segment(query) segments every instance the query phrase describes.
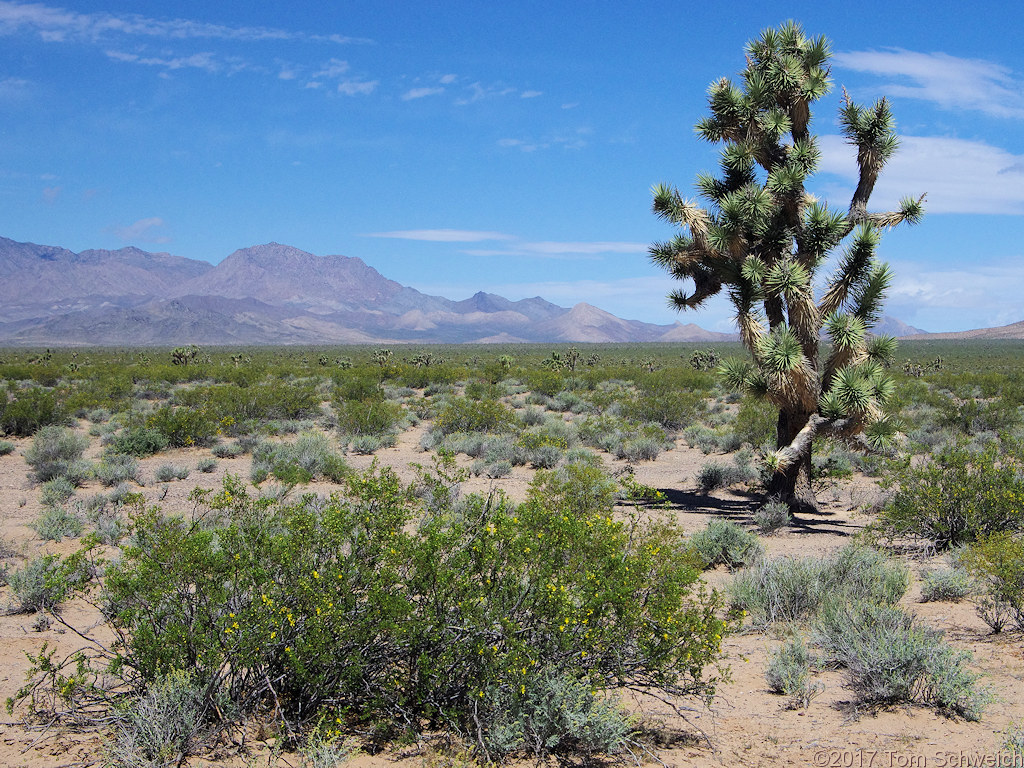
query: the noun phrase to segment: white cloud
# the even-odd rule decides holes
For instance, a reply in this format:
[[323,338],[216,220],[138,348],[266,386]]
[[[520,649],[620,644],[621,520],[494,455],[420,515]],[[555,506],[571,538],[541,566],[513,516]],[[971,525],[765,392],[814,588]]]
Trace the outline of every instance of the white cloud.
[[477,242],[514,239],[513,237],[499,232],[470,230],[446,229],[421,229],[417,230],[403,230],[373,233],[369,233],[363,236],[372,237],[400,239],[433,242]]
[[417,87],[409,90],[401,95],[401,100],[406,101],[413,100],[440,94],[445,92],[445,87]]
[[27,93],[30,82],[21,78],[9,77],[0,80],[0,99],[13,99],[21,97]]
[[371,94],[379,84],[378,80],[369,81],[351,80],[346,80],[338,84],[337,89],[338,93],[350,96]]
[[213,73],[221,71],[225,66],[217,60],[214,54],[207,52],[193,54],[189,56],[167,58],[155,57],[145,57],[134,54],[113,50],[107,50],[106,55],[113,60],[150,66],[162,67],[166,70],[177,70],[187,68],[194,68]]
[[533,152],[539,149],[548,149],[554,147],[560,147],[566,149],[581,149],[587,146],[587,141],[585,137],[591,135],[592,131],[589,127],[581,127],[574,130],[548,134],[539,139],[523,139],[506,137],[498,140],[496,145],[506,148],[516,148],[524,152]]
[[638,254],[647,252],[649,244],[641,243],[609,241],[577,242],[541,241],[537,242],[516,242],[510,248],[485,250],[468,250],[464,252],[470,255],[485,256],[525,256],[545,258],[596,258],[601,254]]
[[524,99],[529,99],[538,97],[544,94],[542,91],[532,90],[526,90],[521,93],[520,97]]
[[484,85],[479,82],[475,82],[468,85],[468,95],[457,99],[454,103],[460,106],[464,106],[484,99],[503,96],[514,93],[516,89],[500,84]]
[[[956,213],[1024,215],[1024,155],[1017,155],[984,142],[940,137],[902,136],[900,149],[882,172],[872,200],[872,210],[891,209],[903,197],[927,193],[926,210],[930,213]],[[827,197],[834,201],[839,194],[850,195],[856,183],[857,173],[854,148],[841,136],[829,135],[820,138],[819,145],[822,151],[820,170],[846,178],[852,186],[841,192],[835,184],[826,186]]]
[[1024,269],[1019,258],[986,265],[971,263],[970,269],[938,268],[927,264],[895,261],[892,265],[896,276],[889,292],[886,312],[930,332],[957,331],[983,327],[994,327],[1024,320],[1024,310],[1020,301],[1024,288]]
[[137,14],[81,13],[38,3],[21,3],[2,0],[0,4],[0,34],[11,34],[23,31],[35,32],[46,42],[59,42],[70,39],[96,40],[116,34],[123,35],[156,37],[168,39],[219,39],[253,41],[276,40],[302,40],[325,41],[342,44],[371,42],[364,39],[347,37],[335,34],[325,35],[309,35],[304,33],[264,27],[238,27],[198,22],[186,19],[156,19]]
[[42,197],[46,203],[51,205],[55,203],[59,197],[62,191],[62,188],[58,186],[49,186],[43,188]]
[[331,58],[328,62],[321,66],[320,70],[313,74],[313,79],[318,79],[325,78],[334,79],[340,77],[349,71],[350,67],[349,62],[335,58]]
[[439,80],[440,84],[447,85],[454,83],[459,77],[455,74],[444,74]]
[[137,221],[127,226],[114,228],[113,233],[122,241],[162,243],[169,242],[171,239],[154,231],[164,227],[165,222],[160,217],[149,217]]
[[930,101],[944,108],[977,110],[996,117],[1013,118],[1024,117],[1024,82],[1007,67],[986,60],[957,58],[944,53],[920,53],[896,48],[879,51],[857,51],[834,54],[833,60],[838,67],[899,79],[882,87],[888,95]]

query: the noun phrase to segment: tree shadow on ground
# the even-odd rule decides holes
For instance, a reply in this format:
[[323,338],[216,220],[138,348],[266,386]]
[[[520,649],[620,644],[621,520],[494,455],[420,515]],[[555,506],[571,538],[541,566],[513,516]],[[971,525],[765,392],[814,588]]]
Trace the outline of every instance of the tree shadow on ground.
[[[721,498],[696,492],[670,488],[658,488],[664,495],[674,511],[680,514],[698,514],[711,515],[737,523],[749,525],[752,521],[752,514],[768,499],[761,493],[745,491],[731,491],[732,498]],[[824,510],[820,513],[811,515],[805,514],[794,516],[788,528],[789,532],[807,535],[827,534],[843,537],[851,536],[860,531],[862,527],[842,519],[833,511]]]

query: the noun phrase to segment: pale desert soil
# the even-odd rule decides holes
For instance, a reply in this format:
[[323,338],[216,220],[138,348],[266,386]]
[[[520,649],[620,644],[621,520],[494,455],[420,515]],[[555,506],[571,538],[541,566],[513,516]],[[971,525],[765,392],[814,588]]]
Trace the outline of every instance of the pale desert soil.
[[[995,755],[1004,741],[1004,732],[1011,723],[1024,724],[1024,644],[1019,634],[991,635],[969,604],[920,603],[920,574],[935,564],[925,560],[910,560],[916,583],[903,602],[926,622],[945,631],[951,644],[974,653],[974,669],[981,672],[995,699],[979,724],[949,719],[921,707],[903,707],[879,711],[859,711],[839,672],[824,673],[825,691],[804,710],[786,709],[784,700],[768,692],[764,677],[769,652],[782,642],[778,637],[753,632],[737,634],[726,640],[733,681],[723,686],[711,709],[694,713],[685,723],[656,701],[634,702],[663,744],[655,749],[666,765],[726,766],[835,765],[848,768],[964,765],[962,755]],[[708,458],[679,440],[676,449],[636,466],[637,481],[666,491],[685,531],[698,531],[715,515],[748,524],[757,499],[723,491],[706,498],[695,492],[694,474]],[[843,546],[872,519],[864,510],[879,492],[870,481],[860,477],[822,490],[825,512],[820,518],[802,520],[783,534],[762,539],[769,555],[822,556]],[[75,550],[76,541],[42,542],[29,525],[40,512],[39,491],[28,481],[22,452],[30,441],[17,439],[15,453],[0,458],[0,536],[23,556]],[[97,763],[101,754],[98,735],[25,728],[16,714],[0,724],[0,766],[83,766]],[[207,449],[169,452],[141,461],[145,496],[168,510],[188,510],[188,494],[195,486],[215,488],[228,471],[247,479],[252,458],[218,459],[217,471],[206,475],[194,470],[197,459],[211,455]],[[70,652],[78,639],[55,623],[38,632],[34,615],[4,615],[0,617],[0,698],[7,699],[24,681],[27,652],[37,651],[45,640]],[[411,463],[431,464],[429,455],[418,450],[421,427],[406,431],[396,447],[378,451],[377,461],[393,467],[407,481],[416,476]],[[354,759],[353,767],[440,765],[428,746],[425,751],[413,748]],[[499,486],[516,499],[523,499],[532,471],[517,467],[510,476],[497,482],[477,477],[464,484],[467,492]],[[194,468],[187,479],[164,485],[152,481],[155,467],[170,462]],[[245,765],[230,744],[221,746],[217,760],[192,760],[191,765]],[[71,604],[62,613],[75,626],[87,626],[94,619],[83,606]],[[704,575],[712,586],[724,586],[732,576],[721,569]],[[372,457],[349,456],[350,463],[357,468],[369,467]],[[103,490],[94,482],[78,492],[84,497]],[[624,463],[604,456],[609,471],[621,469]],[[96,458],[100,453],[99,440],[93,437],[89,457]],[[312,484],[308,490],[329,494],[331,485]],[[0,588],[0,607],[7,604],[7,590]],[[23,559],[7,560],[17,568]],[[294,757],[279,765],[296,765]]]

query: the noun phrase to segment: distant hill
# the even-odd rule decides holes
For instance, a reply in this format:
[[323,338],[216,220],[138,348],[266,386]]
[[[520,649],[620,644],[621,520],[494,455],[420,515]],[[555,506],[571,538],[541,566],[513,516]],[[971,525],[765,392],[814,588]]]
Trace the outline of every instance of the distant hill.
[[908,340],[987,340],[1006,339],[1013,340],[1024,339],[1024,320],[1015,323],[999,327],[978,329],[960,332],[918,334],[904,337]]
[[661,325],[622,319],[586,303],[567,309],[537,297],[515,301],[483,292],[460,301],[428,295],[387,278],[358,258],[337,255],[317,256],[287,245],[272,243],[237,250],[217,264],[131,248],[114,251],[91,250],[76,254],[66,249],[0,239],[0,344],[33,345],[323,344],[429,342],[453,343],[714,341],[736,340],[736,335],[711,332],[692,324]]

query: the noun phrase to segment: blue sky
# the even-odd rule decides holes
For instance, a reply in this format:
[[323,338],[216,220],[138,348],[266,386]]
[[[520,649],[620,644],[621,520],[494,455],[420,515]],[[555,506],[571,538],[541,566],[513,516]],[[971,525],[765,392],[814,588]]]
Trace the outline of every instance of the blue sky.
[[890,96],[904,143],[876,189],[872,208],[884,209],[906,194],[929,194],[924,223],[886,235],[881,252],[897,273],[887,311],[914,325],[934,332],[1004,324],[1024,319],[1024,11],[1017,3],[766,2],[633,4],[618,2],[271,2],[0,2],[0,236],[78,250],[132,246],[217,262],[237,248],[276,240],[314,253],[356,256],[401,283],[458,300],[483,289],[515,299],[539,295],[567,307],[584,300],[622,316],[660,323],[681,320],[724,331],[731,325],[726,301],[681,316],[668,308],[663,296],[676,285],[646,261],[646,246],[673,233],[650,213],[650,186],[669,181],[689,195],[696,173],[716,168],[716,149],[697,140],[692,127],[704,114],[707,85],[742,69],[744,43],[790,17],[833,41],[833,92],[818,104],[814,123],[826,154],[814,190],[844,208],[854,187],[852,151],[840,140],[835,116],[843,85],[857,101]]

